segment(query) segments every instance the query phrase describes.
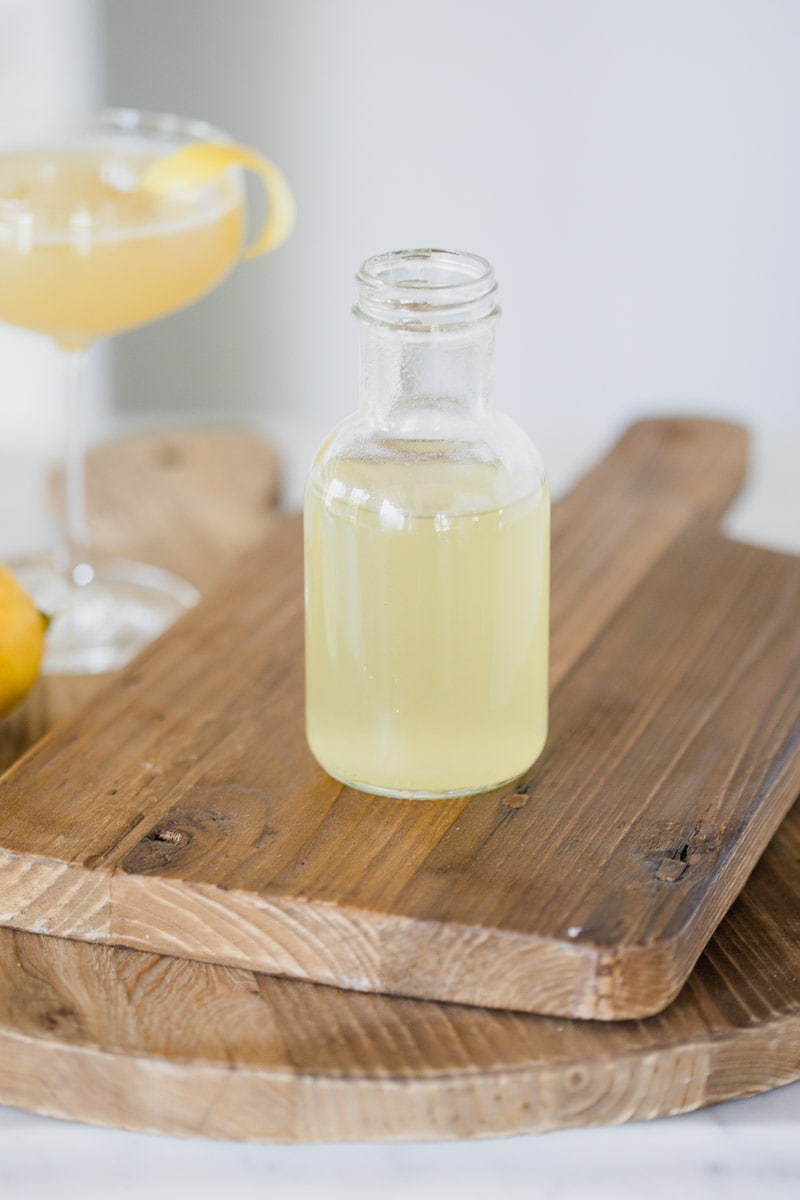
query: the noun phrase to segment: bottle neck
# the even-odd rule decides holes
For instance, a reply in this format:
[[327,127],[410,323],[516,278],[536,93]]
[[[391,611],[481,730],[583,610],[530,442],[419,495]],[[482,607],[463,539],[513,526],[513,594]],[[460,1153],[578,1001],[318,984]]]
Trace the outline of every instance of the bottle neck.
[[497,313],[495,279],[490,263],[474,254],[431,249],[391,252],[367,259],[357,273],[358,301],[354,311],[361,322],[361,403],[371,421],[397,435],[431,437],[459,437],[459,422],[463,430],[491,412],[494,332]]
[[362,408],[373,423],[396,435],[441,436],[455,433],[453,422],[472,423],[488,416],[492,408],[495,319],[485,319],[453,329],[410,330],[366,321],[361,324],[360,365],[360,397]]

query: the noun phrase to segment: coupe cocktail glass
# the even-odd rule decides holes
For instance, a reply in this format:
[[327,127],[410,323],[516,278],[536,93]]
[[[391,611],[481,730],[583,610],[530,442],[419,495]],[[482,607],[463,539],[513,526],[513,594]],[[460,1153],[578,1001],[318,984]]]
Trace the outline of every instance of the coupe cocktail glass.
[[[243,255],[246,218],[243,174],[227,137],[204,123],[125,109],[106,112],[38,144],[23,144],[0,151],[0,320],[48,335],[58,345],[63,365],[66,438],[63,535],[54,554],[17,565],[17,573],[42,610],[52,615],[44,670],[54,673],[97,673],[120,666],[199,598],[193,585],[160,568],[122,560],[102,560],[90,554],[85,507],[82,381],[86,351],[94,340],[144,324],[190,304],[215,287]],[[241,165],[261,164],[283,186],[279,201],[287,205],[288,190],[276,170],[249,152],[241,151]],[[199,151],[186,167],[174,156],[192,146]],[[162,165],[173,158],[181,164],[177,172]],[[271,248],[270,238],[261,236],[258,249]]]

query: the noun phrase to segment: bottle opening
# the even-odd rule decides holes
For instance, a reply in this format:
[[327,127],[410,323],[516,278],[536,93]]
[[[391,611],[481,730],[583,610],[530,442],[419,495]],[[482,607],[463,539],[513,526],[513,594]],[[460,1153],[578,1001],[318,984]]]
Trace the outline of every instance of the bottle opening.
[[480,256],[464,252],[435,249],[412,249],[379,254],[366,260],[357,272],[358,302],[354,310],[357,316],[370,321],[421,330],[456,326],[497,315],[499,311],[496,302],[497,286],[491,264]]

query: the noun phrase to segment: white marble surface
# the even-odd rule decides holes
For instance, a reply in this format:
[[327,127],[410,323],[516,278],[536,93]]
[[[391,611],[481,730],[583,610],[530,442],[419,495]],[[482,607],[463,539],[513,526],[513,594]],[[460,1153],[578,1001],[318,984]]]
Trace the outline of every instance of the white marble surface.
[[796,1200],[800,1194],[800,1083],[766,1094],[678,1117],[616,1127],[475,1142],[288,1146],[238,1145],[124,1133],[39,1118],[0,1107],[0,1194],[4,1200],[90,1200],[102,1196],[121,1200],[148,1195],[205,1200],[261,1198],[383,1200],[412,1196],[417,1200],[532,1200],[755,1200]]
[[[0,1200],[91,1200],[99,1196],[125,1199],[144,1196],[216,1200],[223,1195],[237,1198],[384,1200],[408,1196],[420,1200],[481,1200],[494,1194],[498,1200],[748,1200],[800,1200],[800,1086],[800,1082],[770,1093],[673,1118],[616,1127],[472,1142],[381,1145],[252,1146],[123,1133],[41,1118],[0,1106]],[[726,528],[732,535],[800,553],[800,505],[797,500],[796,436],[760,440],[751,484],[730,515]],[[31,474],[31,463],[19,458],[13,471],[7,459],[0,476],[4,494],[11,485],[16,499],[13,509],[0,503],[0,552],[19,540],[22,508],[30,516],[39,487]],[[273,430],[288,462],[288,497],[297,502],[304,464],[310,451],[309,430]],[[558,491],[598,450],[566,436],[562,447],[550,447],[550,468]]]

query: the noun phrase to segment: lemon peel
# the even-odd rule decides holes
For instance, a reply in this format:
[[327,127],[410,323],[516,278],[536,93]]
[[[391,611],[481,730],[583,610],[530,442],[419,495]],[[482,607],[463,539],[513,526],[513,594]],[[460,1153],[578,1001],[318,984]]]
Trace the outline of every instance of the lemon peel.
[[185,145],[167,157],[153,160],[144,170],[141,177],[143,187],[149,191],[164,194],[183,188],[199,187],[220,177],[228,168],[239,167],[251,171],[259,177],[265,190],[268,211],[264,224],[255,239],[242,252],[242,259],[251,259],[274,249],[287,239],[295,224],[295,203],[291,189],[283,174],[275,165],[255,151],[239,145],[199,142]]
[[0,565],[0,717],[5,716],[20,703],[31,689],[39,673],[44,646],[44,635],[51,618],[42,614],[11,572]]

